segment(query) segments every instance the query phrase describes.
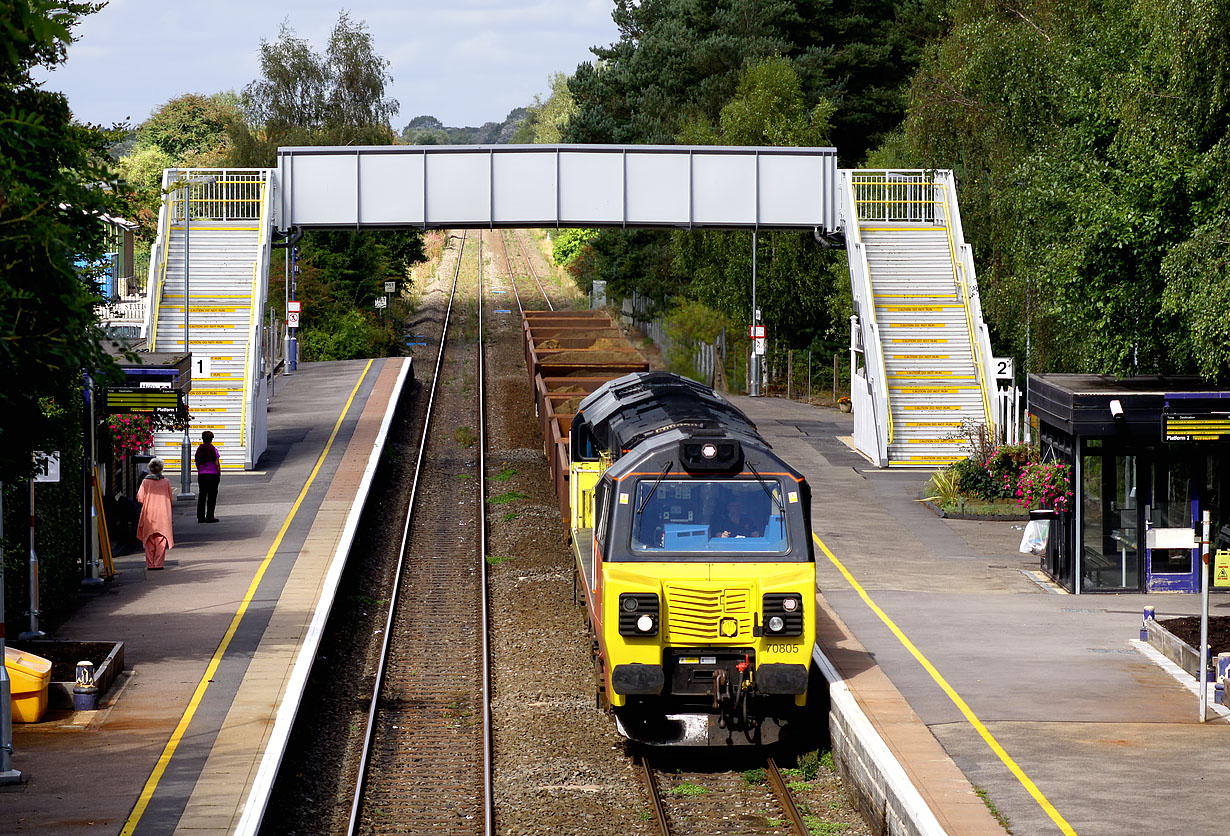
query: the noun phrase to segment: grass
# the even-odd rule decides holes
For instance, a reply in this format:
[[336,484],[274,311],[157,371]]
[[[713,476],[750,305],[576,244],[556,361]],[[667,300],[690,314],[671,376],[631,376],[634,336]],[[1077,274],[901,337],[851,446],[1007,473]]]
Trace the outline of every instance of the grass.
[[1026,518],[1028,512],[1014,500],[1010,499],[990,500],[984,500],[958,496],[954,502],[942,501],[935,503],[947,513],[956,513],[977,516],[991,516],[995,515],[1016,516]]
[[486,558],[487,563],[492,566],[496,566],[513,560],[513,556],[488,555]]
[[458,480],[469,480],[475,478],[470,474],[461,473],[463,474],[456,474],[455,477]]
[[517,519],[520,515],[518,512],[510,511],[504,514],[503,518],[502,518],[504,522],[509,522]]
[[809,815],[804,817],[804,822],[808,829],[809,834],[813,834],[813,836],[833,836],[844,832],[852,826],[848,823],[840,822],[825,822],[820,820],[814,816]]
[[373,606],[385,604],[385,601],[380,599],[376,599],[364,594],[357,594],[349,597],[349,602],[358,605],[364,605]]
[[504,505],[516,501],[529,498],[527,495],[517,491],[510,491],[499,495],[489,498],[488,502],[493,505]]
[[455,441],[460,445],[467,448],[473,447],[477,440],[477,436],[474,430],[468,426],[464,426],[456,429],[453,435]]
[[707,788],[691,782],[684,782],[670,790],[670,795],[681,798],[705,795],[709,792]]
[[1008,834],[1013,833],[1007,819],[997,808],[995,804],[990,800],[988,791],[984,788],[974,784],[973,789],[992,815]]
[[506,482],[516,475],[517,471],[510,467],[504,467],[501,471],[492,477],[493,480],[499,482]]
[[766,770],[763,768],[755,768],[747,770],[742,773],[742,778],[745,784],[749,786],[763,785],[766,780]]

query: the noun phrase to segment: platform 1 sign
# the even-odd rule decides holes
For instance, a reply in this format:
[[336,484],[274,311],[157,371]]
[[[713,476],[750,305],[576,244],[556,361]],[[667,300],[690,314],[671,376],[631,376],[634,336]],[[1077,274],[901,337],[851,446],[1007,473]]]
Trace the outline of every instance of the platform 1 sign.
[[178,391],[166,389],[154,389],[135,387],[108,387],[106,391],[106,409],[109,414],[145,413],[174,414],[178,412],[183,400],[183,394]]

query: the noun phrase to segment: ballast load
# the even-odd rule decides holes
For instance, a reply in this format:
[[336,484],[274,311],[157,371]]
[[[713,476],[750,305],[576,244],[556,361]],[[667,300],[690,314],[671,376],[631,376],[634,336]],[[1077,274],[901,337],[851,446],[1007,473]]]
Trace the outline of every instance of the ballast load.
[[[789,737],[807,702],[811,650],[814,640],[815,572],[810,525],[810,492],[804,477],[775,453],[743,412],[710,388],[671,373],[640,371],[621,375],[590,364],[549,384],[532,362],[538,409],[555,475],[576,558],[577,581],[589,612],[599,704],[613,711],[622,734],[652,745],[712,745],[769,744]],[[527,355],[535,355],[536,320],[526,314]],[[571,395],[576,412],[561,412],[562,395]],[[581,393],[563,380],[584,381]]]

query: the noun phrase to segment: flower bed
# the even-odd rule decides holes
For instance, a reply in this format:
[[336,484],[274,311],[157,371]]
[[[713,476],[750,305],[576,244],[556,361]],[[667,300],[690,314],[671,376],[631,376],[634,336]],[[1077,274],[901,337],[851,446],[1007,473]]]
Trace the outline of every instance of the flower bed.
[[978,517],[1021,518],[1027,510],[1041,509],[1068,510],[1072,500],[1071,466],[1057,462],[1043,462],[1038,447],[1023,444],[1005,445],[990,445],[983,433],[970,433],[976,438],[971,455],[934,474],[927,486],[925,499],[949,516]]

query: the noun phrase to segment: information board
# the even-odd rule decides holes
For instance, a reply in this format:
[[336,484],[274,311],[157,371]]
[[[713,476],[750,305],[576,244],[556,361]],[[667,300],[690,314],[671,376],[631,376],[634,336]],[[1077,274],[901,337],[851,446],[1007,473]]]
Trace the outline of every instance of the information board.
[[106,390],[106,409],[111,414],[144,413],[174,413],[179,410],[183,394],[174,390],[131,387],[111,387]]
[[1230,404],[1221,399],[1198,400],[1194,399],[1176,399],[1166,401],[1162,414],[1162,436],[1164,441],[1173,443],[1216,442],[1230,441]]

